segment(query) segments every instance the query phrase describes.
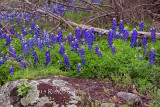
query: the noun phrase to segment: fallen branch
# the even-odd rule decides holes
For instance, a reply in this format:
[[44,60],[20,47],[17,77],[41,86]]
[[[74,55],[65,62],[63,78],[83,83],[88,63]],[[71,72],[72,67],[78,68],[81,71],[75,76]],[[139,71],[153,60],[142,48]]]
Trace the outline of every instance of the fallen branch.
[[[98,32],[102,32],[104,34],[108,35],[109,30],[98,28],[86,25],[82,24],[78,24],[73,22],[69,22],[71,26],[82,28],[87,29],[85,30],[90,30],[88,29],[93,28],[95,32],[100,33]],[[141,35],[145,35],[147,37],[151,37],[151,32],[144,32],[138,31],[138,34]],[[160,33],[156,33],[156,37],[159,38],[160,38]],[[130,36],[132,33],[133,32],[129,32]],[[118,32],[117,31],[117,33],[118,33]]]

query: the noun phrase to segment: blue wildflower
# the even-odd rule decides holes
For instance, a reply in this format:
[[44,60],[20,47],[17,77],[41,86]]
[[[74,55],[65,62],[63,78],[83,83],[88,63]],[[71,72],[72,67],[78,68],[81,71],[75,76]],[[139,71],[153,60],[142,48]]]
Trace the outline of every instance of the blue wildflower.
[[45,53],[46,59],[46,65],[48,65],[49,64],[51,60],[50,59],[50,51],[48,49]]
[[147,44],[147,39],[145,35],[144,38],[142,40],[143,47],[145,48]]
[[34,51],[33,54],[33,58],[35,63],[38,63],[38,59],[36,51]]
[[153,28],[149,31],[151,31],[151,38],[152,42],[156,42],[156,30],[157,29]]
[[119,26],[119,33],[122,34],[124,29],[123,20],[121,20]]
[[113,38],[114,34],[113,30],[110,30],[108,33],[108,40],[107,38],[108,42],[109,48],[111,48],[113,43]]
[[79,43],[80,42],[81,42],[80,29],[77,27],[75,30],[75,36]]
[[60,46],[59,53],[60,55],[64,55],[65,51],[65,49],[63,44],[62,42]]
[[98,57],[102,57],[102,55],[100,49],[98,51]]
[[26,62],[22,60],[21,63],[23,68],[26,69],[27,67],[27,66]]
[[136,44],[138,34],[135,28],[132,32],[131,39],[131,43],[130,45],[132,48],[137,45]]
[[144,25],[144,24],[141,20],[141,23],[139,25],[140,31],[143,31]]
[[70,65],[68,60],[68,56],[65,52],[64,58],[64,62],[66,66],[66,67],[70,67]]
[[78,76],[81,70],[81,64],[79,63],[77,67],[78,74]]
[[14,75],[14,71],[13,67],[10,67],[9,71],[11,75]]
[[98,44],[96,44],[95,49],[95,54],[98,54],[99,48]]
[[155,53],[154,48],[152,48],[150,54],[150,62],[149,60],[150,64],[150,65],[154,64],[155,60]]
[[116,31],[117,22],[115,18],[113,18],[112,25],[112,29],[115,33]]
[[123,37],[124,41],[128,42],[126,41],[128,41],[129,33],[127,29],[125,28],[123,31]]
[[28,43],[30,51],[31,52],[33,52],[33,43],[31,38],[30,38]]

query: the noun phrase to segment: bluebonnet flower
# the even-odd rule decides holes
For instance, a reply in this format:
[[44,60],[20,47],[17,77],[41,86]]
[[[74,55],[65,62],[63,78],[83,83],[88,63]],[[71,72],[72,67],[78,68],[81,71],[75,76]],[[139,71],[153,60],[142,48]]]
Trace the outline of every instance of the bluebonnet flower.
[[11,42],[10,35],[6,35],[6,43],[3,45],[6,46],[10,45]]
[[31,27],[33,33],[35,30],[35,24],[34,20],[31,20]]
[[91,29],[87,31],[87,37],[88,49],[90,52],[92,49],[92,47],[94,39],[94,35],[92,30]]
[[55,39],[56,41],[57,44],[59,41],[59,36],[57,34]]
[[50,59],[50,51],[48,49],[45,53],[46,59],[46,65],[48,65],[49,64],[51,60]]
[[23,60],[23,56],[21,54],[18,59],[20,59],[17,61],[21,62]]
[[9,70],[10,74],[13,75],[14,75],[14,70],[12,66],[11,66]]
[[33,54],[33,58],[35,63],[38,63],[38,59],[36,51],[34,51]]
[[104,34],[101,32],[99,32],[99,36],[102,36]]
[[39,27],[37,24],[35,30],[35,35],[38,37],[36,38],[40,38]]
[[150,64],[150,65],[154,64],[155,60],[155,53],[154,48],[152,48],[150,54],[150,62],[149,60]]
[[26,62],[22,60],[21,62],[22,66],[22,67],[26,69],[27,67],[27,66]]
[[31,38],[29,38],[29,42],[28,43],[30,51],[31,52],[33,52],[33,43]]
[[98,57],[102,57],[102,55],[100,49],[98,51]]
[[85,53],[83,45],[79,51],[81,53],[81,57],[82,57],[86,54]]
[[63,44],[62,42],[60,46],[59,53],[60,55],[64,55],[65,51],[65,49]]
[[28,54],[28,46],[26,45],[24,45],[23,49],[24,57],[27,58]]
[[27,31],[25,26],[23,26],[22,31],[23,35],[26,36],[27,35]]
[[107,38],[108,42],[109,48],[111,48],[113,43],[113,41],[114,31],[112,30],[111,29],[108,33],[108,40]]
[[144,24],[141,20],[141,23],[139,25],[140,31],[143,31],[144,25]]
[[65,52],[64,58],[64,62],[66,66],[66,67],[70,67],[70,65],[68,60],[68,56]]
[[15,58],[16,60],[16,52],[12,45],[12,43],[9,48],[9,56]]
[[3,57],[0,57],[0,67],[3,63],[4,65],[4,61]]
[[78,74],[78,76],[81,70],[81,64],[79,63],[77,67]]
[[79,51],[81,55],[81,59],[82,65],[85,65],[86,60],[85,57],[85,53],[83,45]]
[[9,59],[7,54],[4,59],[4,61],[7,61]]
[[75,30],[75,35],[76,39],[80,42],[79,43],[81,42],[80,29],[77,27]]
[[10,30],[11,32],[11,34],[15,34],[15,31],[13,25]]
[[43,42],[39,37],[38,40],[38,45],[39,51],[43,50],[41,49],[44,48],[44,46]]
[[76,39],[75,38],[74,47],[76,52],[78,52],[79,46],[78,40]]
[[56,42],[54,34],[53,33],[50,35],[51,41],[49,42],[56,44]]
[[71,46],[71,43],[73,39],[71,32],[68,37],[68,41]]
[[123,37],[124,41],[128,42],[126,41],[128,41],[129,33],[126,27],[123,31]]
[[130,45],[132,48],[137,45],[136,44],[138,34],[135,28],[132,32],[131,39],[131,43]]
[[124,27],[123,22],[123,20],[121,20],[119,26],[119,33],[122,34],[123,32]]
[[115,18],[113,18],[112,25],[112,29],[115,33],[116,31],[117,22]]
[[[144,48],[144,53],[143,54],[147,55],[145,54],[149,53],[146,51],[148,47],[147,44],[146,44]],[[146,56],[146,57],[147,57],[148,56]]]
[[45,45],[48,47],[49,47],[50,43],[49,35],[44,29],[43,34],[44,39],[43,37],[44,41],[43,39]]
[[99,48],[98,44],[96,44],[95,49],[95,54],[98,54]]
[[62,30],[60,27],[58,30],[58,31],[59,40],[58,38],[59,42],[58,40],[59,44],[62,43],[63,39],[63,35]]
[[86,31],[83,27],[81,30],[81,33],[82,37],[86,39]]
[[144,38],[142,40],[143,47],[145,48],[147,43],[147,39],[145,35]]
[[142,60],[142,56],[140,55],[138,58],[138,60]]
[[0,30],[0,38],[3,39],[4,37],[3,38],[4,31],[2,30]]
[[18,31],[17,36],[17,38],[21,38],[19,37],[21,36]]
[[29,33],[32,34],[33,34],[33,31],[30,27],[29,29]]
[[115,46],[113,44],[111,50],[112,48],[112,52],[110,52],[114,55],[116,51],[115,50]]
[[37,37],[38,36],[34,35],[33,40],[33,42],[35,46],[39,44],[38,43]]
[[151,31],[151,38],[152,42],[156,42],[156,30],[157,29],[153,28],[149,31]]

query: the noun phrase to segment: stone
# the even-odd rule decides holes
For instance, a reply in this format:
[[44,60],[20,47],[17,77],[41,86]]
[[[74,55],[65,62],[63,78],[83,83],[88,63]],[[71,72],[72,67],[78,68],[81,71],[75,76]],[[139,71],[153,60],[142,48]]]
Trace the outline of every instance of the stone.
[[132,93],[124,92],[118,92],[117,95],[118,96],[122,98],[128,102],[130,106],[131,105],[132,105],[139,102],[140,101],[140,97],[137,95]]

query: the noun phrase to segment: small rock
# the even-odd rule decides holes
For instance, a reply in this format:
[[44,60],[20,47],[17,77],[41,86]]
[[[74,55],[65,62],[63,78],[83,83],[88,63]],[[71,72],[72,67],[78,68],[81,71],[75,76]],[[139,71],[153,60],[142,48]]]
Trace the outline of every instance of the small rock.
[[140,97],[138,95],[126,92],[118,92],[117,95],[122,98],[128,102],[129,102],[130,105],[132,105],[140,101]]

